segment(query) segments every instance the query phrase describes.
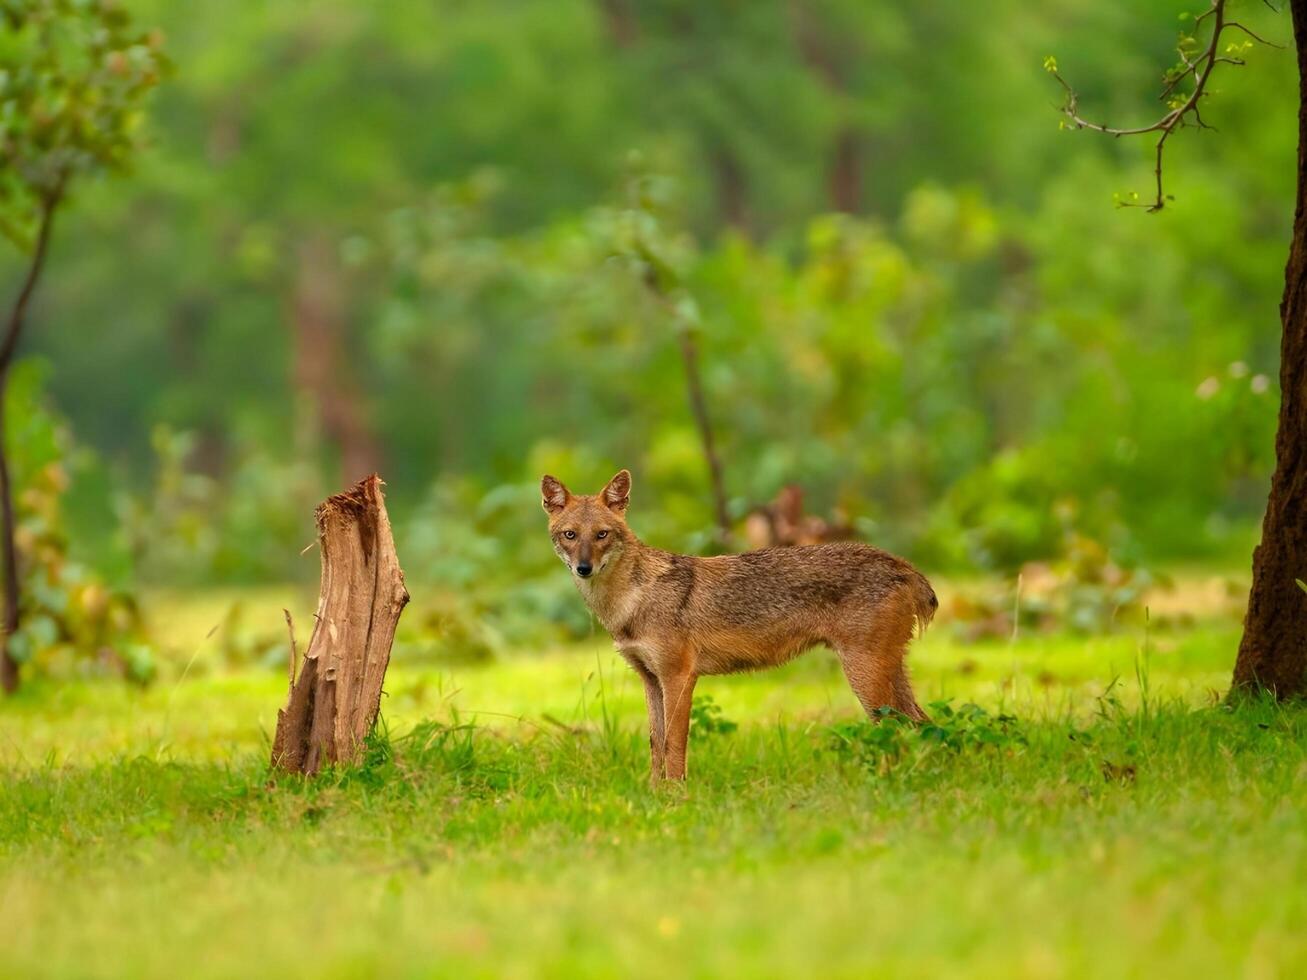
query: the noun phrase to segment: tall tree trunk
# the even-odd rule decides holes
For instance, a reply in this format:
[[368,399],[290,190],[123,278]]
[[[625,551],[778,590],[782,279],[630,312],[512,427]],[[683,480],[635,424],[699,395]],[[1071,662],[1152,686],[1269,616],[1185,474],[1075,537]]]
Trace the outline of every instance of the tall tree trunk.
[[1276,440],[1276,464],[1262,530],[1262,541],[1253,553],[1252,586],[1233,681],[1236,689],[1266,688],[1282,699],[1303,695],[1307,686],[1307,595],[1294,581],[1307,578],[1307,0],[1290,0],[1299,70],[1299,132],[1297,202],[1281,312],[1282,332],[1280,375],[1281,402]]
[[342,482],[348,485],[379,469],[380,450],[368,423],[365,403],[354,379],[344,341],[345,316],[339,269],[333,259],[328,241],[315,235],[303,243],[299,249],[297,274],[290,317],[295,341],[294,362],[295,389],[309,396],[316,410],[318,422],[330,442],[339,452]]
[[26,321],[27,311],[44,267],[55,214],[63,195],[64,180],[62,176],[41,202],[38,236],[25,279],[11,311],[5,335],[0,350],[0,518],[4,526],[0,529],[0,571],[4,578],[4,601],[3,634],[0,638],[0,685],[7,694],[15,691],[19,683],[18,665],[8,649],[8,639],[19,627],[20,586],[15,539],[15,519],[7,440],[5,435],[6,417],[4,409],[11,365]]

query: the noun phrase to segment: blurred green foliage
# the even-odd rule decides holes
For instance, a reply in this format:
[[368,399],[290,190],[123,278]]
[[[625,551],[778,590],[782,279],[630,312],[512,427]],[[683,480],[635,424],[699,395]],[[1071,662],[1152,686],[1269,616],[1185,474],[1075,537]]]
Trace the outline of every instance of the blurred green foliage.
[[[1069,527],[1125,563],[1242,554],[1264,503],[1276,404],[1277,310],[1291,209],[1296,112],[1292,57],[1267,49],[1227,76],[1205,114],[1221,133],[1179,136],[1168,151],[1173,205],[1156,218],[1112,209],[1112,195],[1148,182],[1148,147],[1059,133],[1056,98],[1040,60],[1051,49],[1081,87],[1082,105],[1119,118],[1146,113],[1183,4],[951,4],[581,2],[226,4],[132,0],[136,22],[159,26],[178,70],[158,98],[149,152],[131,183],[91,187],[57,243],[30,350],[48,360],[51,395],[98,460],[69,510],[91,559],[123,558],[145,579],[190,582],[311,577],[312,503],[339,486],[343,447],[326,402],[336,397],[383,471],[409,577],[442,585],[461,629],[450,641],[469,656],[544,619],[566,636],[588,631],[551,561],[533,484],[548,469],[579,490],[596,489],[621,465],[635,471],[634,526],[664,547],[707,549],[714,516],[671,318],[691,310],[734,517],[799,482],[816,513],[844,512],[863,536],[936,568],[1008,569],[1061,554]],[[1238,14],[1262,34],[1287,39],[1288,19],[1251,2]],[[646,289],[649,269],[672,273],[673,308]]]
[[14,370],[5,395],[6,439],[14,458],[13,479],[20,490],[15,501],[15,537],[21,573],[20,629],[8,638],[8,648],[14,660],[45,672],[69,676],[110,672],[143,684],[152,678],[157,667],[134,594],[111,586],[83,563],[70,558],[69,537],[62,506],[72,472],[86,460],[73,450],[66,424],[43,403],[41,366],[28,362]]
[[125,169],[140,141],[144,122],[143,100],[170,66],[161,51],[162,33],[137,29],[125,9],[113,0],[5,0],[0,5],[0,147],[0,232],[24,247],[32,243],[43,206],[62,196],[73,177]]

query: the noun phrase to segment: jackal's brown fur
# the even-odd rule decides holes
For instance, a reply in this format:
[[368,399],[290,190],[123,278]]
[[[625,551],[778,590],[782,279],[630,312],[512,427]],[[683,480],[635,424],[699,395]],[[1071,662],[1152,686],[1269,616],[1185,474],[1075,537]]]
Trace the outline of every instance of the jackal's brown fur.
[[776,666],[823,642],[836,651],[852,689],[868,714],[889,705],[916,721],[926,718],[912,694],[904,659],[915,626],[925,628],[938,606],[929,581],[908,562],[874,547],[850,542],[762,550],[736,555],[701,558],[665,552],[643,544],[625,523],[631,475],[624,469],[597,495],[573,495],[556,477],[544,476],[541,489],[555,551],[570,569],[581,595],[614,639],[620,653],[643,680],[648,707],[653,778],[684,779],[691,700],[697,677]]

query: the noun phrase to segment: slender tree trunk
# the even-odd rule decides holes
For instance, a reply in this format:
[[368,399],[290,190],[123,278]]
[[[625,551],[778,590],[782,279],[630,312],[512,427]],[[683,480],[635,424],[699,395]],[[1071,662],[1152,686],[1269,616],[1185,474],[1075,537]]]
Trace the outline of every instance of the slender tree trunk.
[[686,374],[690,404],[701,439],[705,458],[710,475],[720,543],[725,547],[729,545],[731,537],[731,528],[721,463],[716,448],[701,380],[697,343],[690,328],[682,326],[677,332]]
[[11,310],[3,342],[0,346],[0,519],[3,523],[0,533],[0,559],[4,581],[3,634],[0,638],[0,686],[8,693],[16,691],[19,681],[18,665],[8,650],[8,639],[19,627],[20,586],[15,539],[15,520],[7,444],[5,404],[10,370],[17,345],[26,322],[27,311],[44,267],[55,214],[63,193],[63,178],[42,201],[37,240],[24,282]]
[[1303,695],[1307,686],[1307,595],[1294,580],[1307,580],[1307,156],[1307,0],[1290,0],[1299,70],[1299,135],[1297,203],[1281,313],[1283,327],[1280,370],[1281,402],[1276,440],[1276,464],[1262,530],[1262,541],[1253,553],[1252,585],[1233,682],[1236,689],[1266,688],[1282,699]]

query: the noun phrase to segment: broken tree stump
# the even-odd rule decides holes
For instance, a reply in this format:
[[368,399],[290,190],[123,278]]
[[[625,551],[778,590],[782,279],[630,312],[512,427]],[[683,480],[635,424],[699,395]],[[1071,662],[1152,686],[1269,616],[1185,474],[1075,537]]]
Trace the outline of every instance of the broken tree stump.
[[399,617],[409,598],[397,557],[379,478],[375,473],[344,492],[330,497],[317,508],[316,516],[321,563],[320,595],[313,632],[297,678],[294,673],[294,651],[292,657],[290,693],[286,708],[279,710],[271,761],[273,768],[313,775],[325,766],[356,761],[377,717],[384,678]]

